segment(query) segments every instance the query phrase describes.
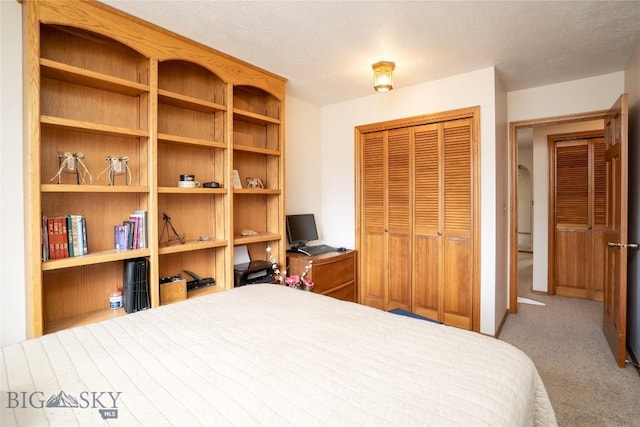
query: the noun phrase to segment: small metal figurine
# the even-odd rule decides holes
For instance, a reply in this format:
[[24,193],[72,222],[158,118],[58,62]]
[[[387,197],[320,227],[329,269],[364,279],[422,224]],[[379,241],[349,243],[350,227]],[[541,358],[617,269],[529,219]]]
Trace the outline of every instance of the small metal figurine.
[[130,169],[128,165],[129,158],[126,156],[119,157],[117,156],[107,156],[105,159],[109,162],[108,166],[99,174],[97,178],[106,172],[109,171],[108,175],[109,179],[108,185],[115,185],[115,177],[119,175],[126,175],[126,185],[130,186],[131,182],[131,173]]
[[63,153],[58,153],[57,157],[58,157],[59,168],[56,174],[50,181],[57,179],[57,184],[62,184],[62,172],[76,175],[76,184],[87,184],[87,178],[90,185],[93,179],[91,175],[83,161],[84,157],[84,154],[80,152],[76,153],[65,152]]
[[170,246],[172,242],[179,241],[181,245],[186,243],[186,234],[178,234],[171,222],[171,218],[165,213],[163,213],[164,226],[159,239],[159,243],[162,243],[162,239],[166,230],[167,233],[167,239],[166,246]]

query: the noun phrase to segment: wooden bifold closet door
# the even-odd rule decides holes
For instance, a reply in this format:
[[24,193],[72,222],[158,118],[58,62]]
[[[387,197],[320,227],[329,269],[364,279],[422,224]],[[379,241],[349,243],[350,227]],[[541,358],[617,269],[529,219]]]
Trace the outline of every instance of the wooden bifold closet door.
[[477,116],[470,115],[466,109],[462,118],[425,116],[422,121],[415,119],[404,127],[393,121],[385,130],[385,124],[373,125],[373,130],[367,133],[367,127],[362,127],[357,143],[358,179],[358,241],[360,257],[360,303],[387,310],[401,308],[461,328],[479,330],[479,308],[477,230],[477,204],[475,200],[477,177]]
[[411,187],[410,128],[390,131],[375,132],[364,135],[362,142],[363,178],[362,216],[363,220],[363,260],[370,268],[365,269],[362,282],[369,284],[362,294],[362,303],[382,309],[399,308],[410,310],[411,262],[410,252],[411,232]]

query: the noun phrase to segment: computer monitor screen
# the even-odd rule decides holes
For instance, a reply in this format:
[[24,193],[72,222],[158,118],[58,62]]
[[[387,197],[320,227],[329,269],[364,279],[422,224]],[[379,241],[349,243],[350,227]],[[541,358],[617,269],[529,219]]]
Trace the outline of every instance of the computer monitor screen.
[[305,243],[309,241],[317,240],[318,237],[314,214],[298,214],[296,215],[287,215],[286,219],[287,237],[290,244],[296,244],[303,247]]

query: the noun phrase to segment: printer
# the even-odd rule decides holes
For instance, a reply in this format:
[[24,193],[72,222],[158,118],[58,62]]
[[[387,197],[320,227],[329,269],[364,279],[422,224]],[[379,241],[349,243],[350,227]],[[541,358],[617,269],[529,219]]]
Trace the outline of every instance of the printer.
[[234,286],[237,287],[250,284],[263,283],[273,283],[273,270],[270,262],[262,260],[251,261],[247,247],[243,245],[234,247]]

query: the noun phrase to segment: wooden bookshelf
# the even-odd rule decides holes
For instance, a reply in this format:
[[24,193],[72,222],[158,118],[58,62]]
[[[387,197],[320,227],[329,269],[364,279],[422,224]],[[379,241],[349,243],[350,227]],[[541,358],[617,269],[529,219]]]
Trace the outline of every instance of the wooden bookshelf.
[[[123,310],[109,310],[109,296],[115,285],[122,285],[124,261],[136,258],[148,258],[151,307],[159,306],[159,278],[189,270],[216,280],[215,286],[189,292],[189,298],[233,288],[233,245],[248,245],[252,255],[262,259],[267,245],[279,259],[284,260],[284,152],[283,139],[285,79],[91,0],[85,1],[62,0],[56,2],[24,1],[25,24],[25,162],[28,166],[26,210],[31,225],[26,232],[27,267],[28,335],[32,337],[125,314]],[[40,225],[43,215],[51,217],[73,214],[86,216],[89,254],[69,258],[42,260]],[[126,251],[115,251],[113,229],[136,210],[147,210],[148,248]],[[92,177],[77,185],[75,174],[62,173],[58,184],[59,153],[82,153],[83,165]],[[130,170],[130,184],[120,175],[111,186],[105,175],[109,156],[127,156]],[[233,169],[242,175],[260,177],[266,184],[264,190],[233,189]],[[178,233],[185,235],[186,242],[167,245],[159,239],[163,233],[165,212]],[[218,181],[220,188],[178,188],[179,174],[194,174],[199,182]],[[255,236],[240,236],[241,229],[257,230]]]

